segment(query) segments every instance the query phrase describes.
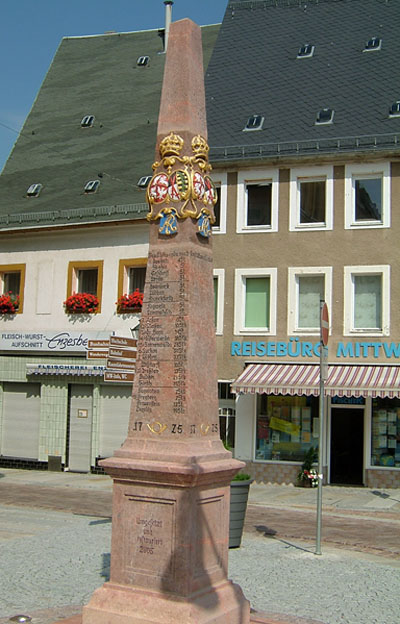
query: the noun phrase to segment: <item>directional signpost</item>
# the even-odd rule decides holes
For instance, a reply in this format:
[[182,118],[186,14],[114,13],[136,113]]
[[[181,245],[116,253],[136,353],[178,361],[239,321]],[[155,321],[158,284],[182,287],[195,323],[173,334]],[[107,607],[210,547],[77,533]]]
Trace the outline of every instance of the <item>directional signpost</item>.
[[87,359],[91,360],[96,359],[102,359],[106,360],[106,369],[104,372],[104,381],[119,383],[133,383],[136,358],[136,349],[137,341],[132,338],[120,336],[110,335],[109,340],[89,340],[88,344]]
[[106,359],[108,354],[109,343],[108,339],[106,340],[88,340],[88,350],[86,353],[87,359],[91,360],[94,359]]
[[325,392],[325,382],[327,378],[328,370],[328,349],[329,327],[329,317],[327,304],[322,300],[320,303],[320,389],[319,412],[319,437],[318,460],[318,481],[317,504],[317,521],[316,544],[316,549],[315,554],[321,555],[321,536],[322,514],[322,495],[323,473],[323,456],[324,424],[325,400],[324,394]]
[[104,374],[104,380],[112,382],[132,383],[134,379],[134,374],[136,362],[136,351],[137,342],[135,339],[121,336],[110,335],[106,370]]

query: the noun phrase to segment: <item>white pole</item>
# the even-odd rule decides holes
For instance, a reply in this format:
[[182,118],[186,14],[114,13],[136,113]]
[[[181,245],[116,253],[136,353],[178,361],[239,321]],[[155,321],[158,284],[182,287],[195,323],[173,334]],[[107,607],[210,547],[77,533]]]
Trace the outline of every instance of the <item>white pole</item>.
[[165,10],[165,28],[164,45],[164,49],[165,53],[167,51],[168,43],[169,32],[172,18],[172,10],[173,0],[164,0]]

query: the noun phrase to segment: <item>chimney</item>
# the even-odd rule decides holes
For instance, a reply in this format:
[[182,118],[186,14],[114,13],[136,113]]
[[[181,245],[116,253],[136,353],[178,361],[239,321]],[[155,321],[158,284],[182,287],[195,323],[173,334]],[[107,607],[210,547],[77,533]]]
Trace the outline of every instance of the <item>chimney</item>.
[[164,52],[168,51],[167,50],[168,44],[168,39],[171,21],[172,15],[172,5],[174,4],[173,0],[164,0],[164,4],[166,8],[165,11],[165,26],[164,47]]

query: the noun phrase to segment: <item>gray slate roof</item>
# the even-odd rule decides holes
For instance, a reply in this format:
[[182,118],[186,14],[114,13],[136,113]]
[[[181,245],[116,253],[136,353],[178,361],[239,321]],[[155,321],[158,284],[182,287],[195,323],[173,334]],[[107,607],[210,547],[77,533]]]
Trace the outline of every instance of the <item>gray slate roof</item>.
[[[149,212],[145,200],[145,191],[136,187],[140,176],[152,175],[151,165],[154,161],[157,123],[165,56],[162,52],[162,42],[157,30],[63,39],[59,47],[20,135],[0,177],[0,230],[18,228],[143,218]],[[208,62],[218,31],[219,25],[202,27],[205,67]],[[26,197],[26,191],[32,183],[43,183],[43,190],[38,198]],[[83,190],[85,183],[99,178],[101,182],[98,192],[86,195]],[[93,127],[81,128],[81,119],[88,114],[96,115]],[[137,67],[137,58],[143,55],[151,57],[146,67]]]
[[[262,159],[281,155],[388,149],[398,150],[400,145],[400,118],[388,119],[389,106],[400,97],[400,83],[397,65],[400,57],[400,0],[230,0],[207,72],[207,109],[212,160],[233,160],[246,157]],[[333,125],[315,126],[316,112],[325,107],[335,109]],[[265,116],[263,131],[242,132],[247,120],[253,113]],[[381,51],[362,52],[366,42],[373,36],[382,37]],[[296,59],[299,48],[308,42],[316,46],[313,58]]]

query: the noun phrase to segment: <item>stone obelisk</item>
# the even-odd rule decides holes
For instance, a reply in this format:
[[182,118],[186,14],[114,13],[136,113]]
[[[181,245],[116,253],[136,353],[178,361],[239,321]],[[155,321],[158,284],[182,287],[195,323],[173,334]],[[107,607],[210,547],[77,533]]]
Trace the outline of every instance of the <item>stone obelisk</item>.
[[229,519],[229,485],[232,478],[243,465],[224,449],[219,436],[211,231],[216,194],[209,172],[201,35],[200,27],[187,19],[171,24],[160,108],[154,174],[148,188],[150,243],[128,437],[113,457],[101,463],[113,479],[113,513],[110,580],[95,592],[83,612],[83,624],[209,624],[247,624],[250,620],[250,607],[240,588],[227,579]]

